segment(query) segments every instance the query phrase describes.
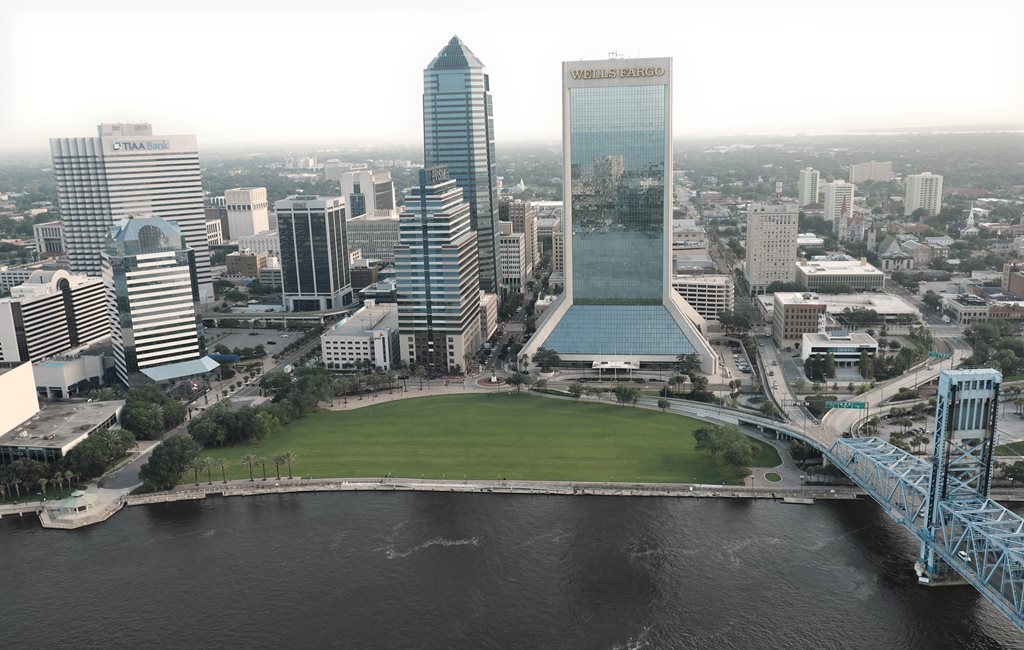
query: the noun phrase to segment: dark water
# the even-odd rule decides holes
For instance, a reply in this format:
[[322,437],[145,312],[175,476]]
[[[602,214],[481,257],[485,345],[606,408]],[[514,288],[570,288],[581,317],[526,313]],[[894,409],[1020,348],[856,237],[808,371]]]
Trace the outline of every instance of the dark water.
[[410,493],[344,493],[265,496],[127,508],[105,524],[77,531],[44,531],[33,518],[0,520],[0,646],[12,648],[319,648],[1022,648],[1024,638],[970,588],[927,589],[916,585],[912,569],[917,547],[870,503],[819,503],[812,507],[732,500],[414,494]]

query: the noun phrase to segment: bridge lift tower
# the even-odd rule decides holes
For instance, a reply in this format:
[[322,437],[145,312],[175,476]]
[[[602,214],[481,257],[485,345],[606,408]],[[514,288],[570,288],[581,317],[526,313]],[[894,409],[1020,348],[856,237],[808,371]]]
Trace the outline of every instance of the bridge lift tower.
[[[993,470],[997,413],[1002,375],[995,369],[966,369],[941,372],[939,379],[933,435],[934,448],[929,487],[924,510],[924,525],[926,533],[942,547],[959,549],[958,559],[977,557],[985,540],[974,537],[977,532],[949,518],[950,510],[959,511],[987,503]],[[936,545],[922,542],[920,555],[915,567],[921,583],[937,585],[963,582],[961,575],[935,552]]]

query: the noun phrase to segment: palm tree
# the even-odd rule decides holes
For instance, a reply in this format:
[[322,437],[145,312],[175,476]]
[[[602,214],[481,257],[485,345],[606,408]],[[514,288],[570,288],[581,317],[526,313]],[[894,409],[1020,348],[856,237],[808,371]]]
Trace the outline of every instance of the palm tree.
[[261,480],[265,481],[267,480],[266,471],[266,458],[261,457],[256,460],[262,466],[263,479]]
[[57,471],[54,476],[51,480],[52,481],[57,483],[60,495],[63,497],[63,488],[64,478],[63,474],[59,471]]
[[40,495],[45,495],[46,488],[49,482],[48,478],[39,478],[37,482],[40,487]]
[[24,482],[20,479],[16,477],[12,480],[18,499],[20,499],[20,485]]
[[297,460],[297,456],[291,451],[286,451],[283,455],[283,462],[287,465],[289,474],[289,479],[293,479],[292,470],[292,464]]
[[188,461],[185,466],[185,471],[193,470],[195,474],[195,485],[198,486],[199,484],[199,480],[198,476],[199,472],[202,468],[202,462],[200,458],[195,458]]
[[69,470],[64,471],[64,476],[68,484],[69,492],[72,486],[72,481],[77,475],[73,472]]
[[212,476],[211,478],[212,469],[215,463],[214,459],[211,457],[205,457],[202,462],[205,469],[206,469],[208,477],[208,485],[212,485]]
[[280,470],[280,466],[285,463],[284,456],[278,455],[273,458],[272,461],[274,463],[277,477],[278,481],[281,479]]
[[249,454],[245,455],[242,459],[242,464],[248,468],[250,475],[250,481],[254,481],[253,469],[255,464],[257,463],[257,458],[254,454]]
[[222,479],[225,484],[226,482],[226,473],[225,468],[227,464],[226,460],[222,458],[214,459],[212,464],[218,467],[222,472]]

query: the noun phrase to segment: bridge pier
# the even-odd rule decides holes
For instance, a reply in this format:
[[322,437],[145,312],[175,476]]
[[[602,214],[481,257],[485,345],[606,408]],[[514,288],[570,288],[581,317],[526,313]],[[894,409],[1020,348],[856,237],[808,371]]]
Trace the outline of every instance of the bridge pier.
[[931,550],[924,544],[922,544],[921,556],[915,564],[915,571],[918,577],[918,583],[923,586],[934,587],[961,586],[970,584],[958,574],[950,565],[940,558],[935,557]]

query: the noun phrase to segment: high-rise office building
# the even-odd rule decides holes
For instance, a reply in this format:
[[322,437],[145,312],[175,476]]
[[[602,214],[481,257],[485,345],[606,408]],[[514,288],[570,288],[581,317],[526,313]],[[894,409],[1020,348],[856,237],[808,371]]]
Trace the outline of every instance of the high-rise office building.
[[423,117],[425,167],[446,166],[450,175],[464,191],[464,199],[469,204],[471,224],[478,236],[479,273],[480,289],[494,293],[499,285],[498,263],[498,192],[494,147],[493,114],[489,77],[483,64],[457,37],[453,37],[424,71]]
[[283,293],[285,307],[290,311],[314,311],[340,307],[351,303],[353,298],[350,277],[345,220],[345,203],[343,198],[299,195],[275,203],[278,225],[278,235],[284,286]]
[[396,212],[393,216],[375,216],[365,215],[348,219],[346,224],[350,250],[361,249],[363,258],[379,260],[390,263],[394,261],[394,247],[399,241],[399,218]]
[[269,213],[266,187],[243,187],[226,190],[224,195],[227,214],[229,236],[233,240],[267,231],[269,227]]
[[807,167],[799,171],[798,192],[799,207],[818,203],[820,194],[819,191],[820,171]]
[[526,260],[525,274],[532,275],[536,266],[540,263],[540,255],[536,225],[536,214],[530,201],[514,200],[502,202],[503,209],[507,211],[507,215],[499,215],[504,219],[512,222],[513,232],[524,234]]
[[762,294],[772,282],[794,282],[796,278],[796,269],[798,229],[798,207],[792,203],[777,201],[769,203],[753,203],[748,206],[745,272],[751,295]]
[[131,214],[149,214],[167,219],[179,227],[194,254],[201,301],[213,301],[213,293],[199,156],[195,135],[154,135],[149,123],[125,124],[100,124],[96,138],[56,138],[49,141],[65,234],[65,244],[70,270],[75,273],[100,275],[102,254],[110,225]]
[[827,222],[835,223],[843,219],[848,219],[853,215],[854,193],[854,185],[841,180],[837,180],[822,184],[822,189],[824,205],[823,219]]
[[11,289],[11,297],[0,299],[0,363],[15,363],[38,360],[98,341],[110,335],[103,282],[98,278],[71,274],[62,270],[38,270],[33,272],[26,282]]
[[59,220],[35,224],[33,228],[36,245],[36,249],[40,257],[49,257],[64,254],[63,233],[63,223]]
[[346,201],[347,210],[349,219],[364,215],[385,217],[397,215],[394,183],[389,170],[375,170],[364,169],[343,172],[340,177],[341,192]]
[[205,373],[217,367],[217,363],[205,356],[205,344],[198,309],[199,291],[193,253],[180,229],[174,224],[158,217],[127,217],[110,227],[106,247],[102,255],[102,271],[107,299],[106,303],[114,351],[115,371],[120,381],[129,386],[140,382],[139,374],[156,382]]
[[942,208],[942,192],[943,176],[928,172],[917,174],[911,174],[906,177],[906,189],[904,209],[904,214],[908,216],[918,209],[926,209],[928,215],[934,215],[940,212]]
[[702,333],[707,323],[672,287],[672,63],[669,58],[621,60],[579,61],[563,63],[563,124],[565,289],[559,300],[546,310],[536,332],[519,356],[529,358],[541,346],[556,351],[567,366],[632,368],[670,365],[682,354],[697,355],[705,372],[715,372],[718,358]]
[[480,296],[478,275],[477,236],[471,225],[469,204],[463,199],[463,191],[443,166],[419,171],[419,184],[408,191],[401,219],[401,240],[394,252],[398,293],[400,352],[403,361],[443,371],[467,368],[481,343]]
[[893,176],[892,162],[882,162],[870,161],[872,162],[851,164],[849,176],[850,176],[849,182],[855,184],[867,181],[886,182],[891,181]]

